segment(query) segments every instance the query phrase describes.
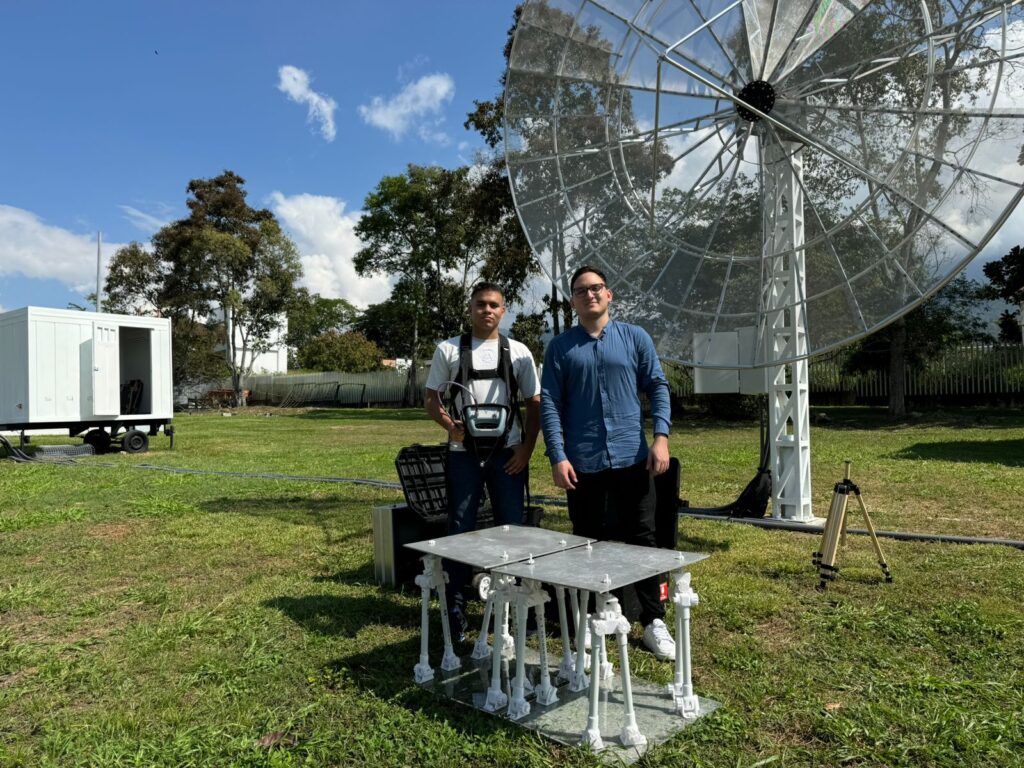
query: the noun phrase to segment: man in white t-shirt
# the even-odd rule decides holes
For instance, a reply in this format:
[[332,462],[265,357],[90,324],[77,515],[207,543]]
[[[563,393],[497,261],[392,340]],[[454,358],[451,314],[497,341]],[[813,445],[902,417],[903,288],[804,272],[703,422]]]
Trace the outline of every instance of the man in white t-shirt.
[[[449,433],[449,446],[447,460],[448,532],[453,534],[474,530],[485,484],[491,501],[495,524],[522,524],[524,516],[524,498],[529,462],[539,434],[540,386],[533,358],[526,345],[507,338],[508,349],[504,354],[499,325],[506,309],[500,286],[485,282],[474,286],[470,300],[471,334],[439,342],[434,354],[426,385],[425,402],[427,413]],[[504,438],[495,445],[467,436],[462,417],[462,406],[472,403],[513,406],[510,425]],[[462,592],[469,579],[469,567],[448,561],[448,601],[453,637],[461,638],[465,625],[464,597]],[[471,363],[466,370],[462,364],[461,351],[466,341],[471,352]],[[445,393],[450,387],[454,395],[454,407],[450,413],[444,405]],[[518,401],[525,404],[525,425],[518,414]],[[506,380],[517,392],[511,402]],[[463,371],[468,370],[468,380],[460,381]],[[462,386],[451,386],[455,380]]]

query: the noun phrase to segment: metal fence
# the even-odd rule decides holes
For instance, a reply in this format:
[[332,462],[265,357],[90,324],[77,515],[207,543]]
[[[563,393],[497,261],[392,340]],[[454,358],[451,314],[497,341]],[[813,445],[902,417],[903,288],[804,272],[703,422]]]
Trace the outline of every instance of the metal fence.
[[[948,349],[938,356],[921,364],[907,367],[905,379],[905,395],[911,397],[981,397],[993,395],[1014,396],[1024,393],[1024,346],[1013,344],[981,344]],[[825,357],[813,359],[809,366],[810,393],[850,393],[859,399],[885,398],[889,394],[887,373],[882,369],[849,374],[843,372],[848,353],[841,351]]]
[[[254,404],[266,404],[284,407],[299,406],[371,407],[376,406],[400,406],[404,403],[408,377],[407,372],[395,371],[356,374],[335,372],[290,375],[286,374],[248,376],[242,385],[251,392],[249,401]],[[416,372],[414,404],[421,404],[428,371],[424,369]]]
[[[905,395],[912,397],[948,397],[1021,396],[1024,392],[1024,347],[1016,345],[987,344],[954,348],[923,364],[907,369]],[[404,403],[408,378],[406,372],[383,371],[374,373],[354,374],[334,372],[291,375],[256,375],[245,378],[244,388],[251,390],[250,403],[283,406],[324,406],[347,407],[400,406]],[[844,395],[863,402],[888,397],[888,378],[884,369],[849,374],[843,371],[848,352],[841,351],[809,361],[810,393],[828,396]],[[682,375],[669,375],[674,396],[687,399],[693,395],[692,374],[684,369]],[[428,369],[417,370],[413,403],[421,405]]]

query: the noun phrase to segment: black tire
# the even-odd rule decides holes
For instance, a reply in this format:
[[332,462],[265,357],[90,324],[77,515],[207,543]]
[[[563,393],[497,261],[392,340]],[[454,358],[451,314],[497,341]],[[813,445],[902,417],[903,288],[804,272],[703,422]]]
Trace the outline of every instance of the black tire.
[[132,454],[148,452],[149,440],[148,436],[144,431],[136,429],[132,429],[127,431],[121,440],[121,444],[123,452]]
[[83,444],[91,445],[98,454],[106,453],[109,449],[112,441],[111,435],[106,431],[102,429],[94,429],[83,435]]

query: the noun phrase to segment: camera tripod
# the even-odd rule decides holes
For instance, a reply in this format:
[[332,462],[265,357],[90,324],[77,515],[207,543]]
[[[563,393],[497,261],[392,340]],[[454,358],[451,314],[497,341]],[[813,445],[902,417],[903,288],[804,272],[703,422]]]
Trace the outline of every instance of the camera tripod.
[[829,582],[837,577],[840,569],[837,563],[839,549],[845,545],[846,536],[847,512],[850,494],[855,496],[864,519],[880,566],[887,582],[892,582],[893,579],[883,554],[871,519],[862,498],[860,489],[850,478],[851,461],[847,460],[845,464],[844,479],[835,485],[833,498],[824,528],[820,550],[812,553],[812,564],[819,570],[820,580],[818,590],[824,590]]

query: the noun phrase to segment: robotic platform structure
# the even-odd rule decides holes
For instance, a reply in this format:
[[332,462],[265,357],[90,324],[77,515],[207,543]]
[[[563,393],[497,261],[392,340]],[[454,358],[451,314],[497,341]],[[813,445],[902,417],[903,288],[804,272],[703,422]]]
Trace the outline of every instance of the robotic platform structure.
[[[405,545],[423,554],[424,572],[415,580],[422,590],[421,653],[414,671],[416,683],[436,686],[440,692],[484,711],[503,715],[562,743],[586,745],[628,762],[639,758],[650,745],[665,740],[681,728],[717,707],[717,703],[697,697],[693,692],[689,635],[689,610],[699,602],[687,569],[708,555],[603,542],[533,527],[502,526]],[[675,585],[670,597],[676,606],[676,652],[674,681],[666,688],[631,679],[627,637],[630,627],[611,591],[668,571]],[[442,558],[461,562],[489,573],[491,578],[480,635],[471,654],[461,659],[454,653],[448,621]],[[431,592],[437,592],[444,645],[439,681],[429,662],[429,608]],[[552,591],[558,604],[562,654],[557,666],[549,666],[544,609]],[[526,646],[528,613],[534,609],[539,647],[536,651]],[[616,681],[607,653],[610,636],[617,642],[620,673]],[[587,625],[594,642],[591,654],[582,649]],[[570,639],[568,613],[571,604],[576,637]],[[585,612],[591,595],[597,600],[595,614]],[[496,654],[487,641],[492,622]],[[507,632],[510,614],[515,616],[513,636]],[[620,731],[609,731],[618,722]]]

